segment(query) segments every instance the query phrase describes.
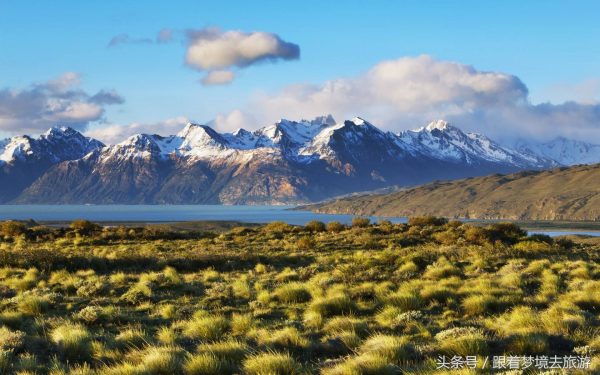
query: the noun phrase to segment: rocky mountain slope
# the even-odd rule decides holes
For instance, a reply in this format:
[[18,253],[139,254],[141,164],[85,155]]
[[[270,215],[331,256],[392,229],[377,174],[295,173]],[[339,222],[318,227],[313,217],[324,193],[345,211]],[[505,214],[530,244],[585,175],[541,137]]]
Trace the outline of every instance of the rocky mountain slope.
[[535,220],[600,220],[600,164],[557,168],[544,171],[529,171],[506,175],[496,175],[458,180],[449,182],[436,182],[390,194],[357,196],[309,206],[306,208],[323,213],[341,213],[361,215],[398,216],[433,215],[454,218]]
[[[17,137],[0,144],[1,167],[7,170],[6,176],[14,176],[20,173],[28,179],[9,192],[1,192],[1,202],[26,203],[140,203],[273,204],[311,202],[353,192],[371,190],[393,185],[408,186],[440,179],[452,179],[496,173],[506,173],[528,169],[545,169],[558,165],[554,160],[525,151],[518,151],[503,147],[482,135],[466,133],[444,121],[436,121],[422,128],[397,134],[382,131],[361,117],[337,123],[331,116],[325,116],[309,121],[282,120],[253,132],[241,129],[233,133],[220,134],[208,126],[189,124],[176,135],[166,136],[138,134],[116,145],[105,146],[68,128],[54,128],[37,140],[27,137]],[[18,160],[24,154],[28,163],[26,167]]]
[[20,194],[52,166],[63,161],[79,159],[88,153],[105,146],[101,142],[84,136],[71,128],[62,127],[54,127],[44,134],[37,138],[26,136],[20,136],[0,141],[0,203],[10,202]]

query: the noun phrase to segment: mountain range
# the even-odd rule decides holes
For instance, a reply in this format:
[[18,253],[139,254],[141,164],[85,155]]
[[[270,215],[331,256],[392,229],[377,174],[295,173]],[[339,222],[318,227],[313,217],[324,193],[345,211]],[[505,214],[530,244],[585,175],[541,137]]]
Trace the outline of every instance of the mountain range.
[[[312,120],[292,121],[284,119],[252,132],[241,129],[231,133],[219,133],[208,126],[189,123],[178,134],[169,136],[137,134],[116,145],[105,145],[70,128],[56,126],[38,138],[22,136],[0,141],[0,203],[99,204],[291,204],[319,201],[339,195],[397,185],[403,186],[496,173],[546,169],[563,164],[567,157],[556,158],[533,147],[507,148],[480,134],[467,133],[441,119],[419,129],[397,133],[383,131],[360,117],[338,123],[329,115]],[[587,145],[590,153],[581,152],[572,158],[594,158],[597,146]]]

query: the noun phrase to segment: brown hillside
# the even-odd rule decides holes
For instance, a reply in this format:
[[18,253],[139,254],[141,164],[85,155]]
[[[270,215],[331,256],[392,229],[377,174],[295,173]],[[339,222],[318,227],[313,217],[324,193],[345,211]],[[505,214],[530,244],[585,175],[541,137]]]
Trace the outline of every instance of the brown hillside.
[[600,164],[551,169],[546,171],[524,172],[507,175],[495,175],[444,182],[437,182],[389,194],[379,195],[366,195],[341,199],[320,204],[308,206],[312,211],[332,213],[347,213],[361,215],[397,216],[432,215],[454,218],[530,220],[600,220]]

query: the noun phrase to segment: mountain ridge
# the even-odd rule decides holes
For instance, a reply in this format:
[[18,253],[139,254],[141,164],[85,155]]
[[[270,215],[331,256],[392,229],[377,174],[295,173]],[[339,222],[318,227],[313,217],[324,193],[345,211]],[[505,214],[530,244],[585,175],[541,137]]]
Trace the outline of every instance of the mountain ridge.
[[497,174],[452,181],[435,182],[387,194],[365,194],[302,207],[320,213],[328,213],[383,216],[393,217],[430,215],[460,219],[483,219],[600,221],[600,164],[563,167],[541,171],[524,171],[506,175]]
[[[378,189],[393,185],[409,186],[439,179],[451,179],[497,173],[506,173],[527,169],[545,169],[558,165],[553,159],[504,147],[481,134],[467,133],[440,119],[418,129],[396,133],[384,131],[358,116],[338,123],[329,115],[310,120],[294,121],[283,119],[252,132],[242,129],[229,133],[219,133],[209,126],[189,123],[176,135],[139,134],[131,136],[122,142],[108,146],[89,138],[70,128],[54,128],[39,137],[39,141],[62,138],[72,151],[60,154],[52,152],[33,174],[34,178],[18,192],[0,195],[0,202],[22,203],[99,203],[292,204],[312,202],[347,193]],[[8,158],[0,168],[23,174],[34,169],[32,162],[19,168],[14,158]],[[7,146],[20,137],[15,137],[0,147],[0,155],[6,154]]]

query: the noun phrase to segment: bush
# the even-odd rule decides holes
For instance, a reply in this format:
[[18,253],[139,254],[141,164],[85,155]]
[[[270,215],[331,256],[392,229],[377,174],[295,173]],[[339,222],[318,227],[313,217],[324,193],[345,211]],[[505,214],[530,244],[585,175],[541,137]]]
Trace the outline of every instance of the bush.
[[309,231],[310,232],[323,232],[326,230],[326,226],[323,222],[315,220],[313,220],[305,224],[305,229]]
[[2,236],[13,237],[17,237],[27,232],[27,228],[25,224],[21,222],[13,221],[6,221],[1,223],[0,224],[0,233]]
[[337,233],[342,231],[346,229],[346,226],[337,221],[332,221],[327,224],[327,230],[328,232]]
[[26,336],[25,332],[19,331],[20,330],[13,331],[5,327],[0,327],[0,350],[4,351],[11,350],[18,350],[24,345],[25,341],[25,336]]
[[87,220],[75,220],[70,223],[70,228],[82,234],[88,234],[92,233],[101,229],[102,228],[98,225]]
[[448,222],[447,219],[433,216],[419,216],[415,217],[410,217],[407,223],[411,226],[440,226],[444,225]]
[[355,228],[364,228],[369,226],[370,224],[370,219],[365,217],[354,217],[352,220],[352,227]]

